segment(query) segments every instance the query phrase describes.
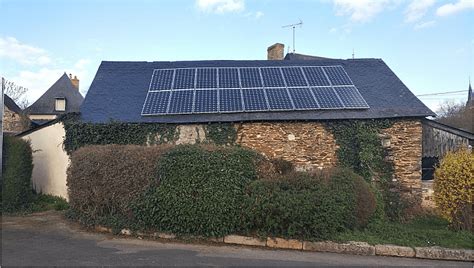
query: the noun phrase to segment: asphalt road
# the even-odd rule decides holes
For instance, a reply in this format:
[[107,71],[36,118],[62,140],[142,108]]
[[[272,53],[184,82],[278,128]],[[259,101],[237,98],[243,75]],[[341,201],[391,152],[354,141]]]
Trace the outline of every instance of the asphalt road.
[[408,266],[473,267],[472,263],[442,261],[372,256],[360,256],[326,253],[319,253],[283,250],[271,250],[247,247],[205,244],[191,244],[153,240],[145,240],[133,238],[122,238],[109,235],[88,232],[76,224],[67,222],[59,212],[49,212],[20,217],[2,217],[2,266],[102,266],[106,265],[121,266],[292,266]]

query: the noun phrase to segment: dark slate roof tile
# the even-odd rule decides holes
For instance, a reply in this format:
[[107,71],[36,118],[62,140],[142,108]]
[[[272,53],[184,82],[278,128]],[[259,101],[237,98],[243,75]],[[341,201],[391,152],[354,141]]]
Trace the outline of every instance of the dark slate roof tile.
[[[189,61],[167,62],[102,62],[93,81],[81,108],[81,112],[83,120],[96,123],[109,121],[136,122],[187,123],[212,122],[265,121],[298,120],[366,119],[381,118],[422,117],[434,115],[400,80],[381,59],[357,59],[351,60],[319,59],[315,60],[250,61]],[[369,105],[371,109],[359,110],[326,110],[304,111],[266,112],[215,114],[170,115],[162,116],[141,116],[141,112],[148,89],[153,70],[163,68],[222,67],[295,66],[330,66],[333,65],[342,65]]]
[[[82,103],[84,98],[80,93],[78,89],[74,87],[66,73],[64,73],[41,97],[24,111],[28,114],[61,114],[73,112],[79,112]],[[66,111],[59,112],[55,110],[55,98],[66,98]]]
[[11,111],[15,113],[20,114],[22,113],[22,109],[16,104],[14,100],[9,97],[8,95],[4,94],[4,105]]

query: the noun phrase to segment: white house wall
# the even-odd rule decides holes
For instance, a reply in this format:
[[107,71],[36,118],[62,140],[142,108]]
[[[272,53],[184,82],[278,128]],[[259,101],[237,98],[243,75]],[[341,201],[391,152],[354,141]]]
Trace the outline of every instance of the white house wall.
[[36,192],[58,196],[68,199],[66,180],[66,171],[70,161],[69,157],[63,148],[63,138],[65,135],[64,125],[60,122],[49,126],[48,126],[23,136],[22,139],[30,141],[33,151],[33,165],[32,180],[33,186]]

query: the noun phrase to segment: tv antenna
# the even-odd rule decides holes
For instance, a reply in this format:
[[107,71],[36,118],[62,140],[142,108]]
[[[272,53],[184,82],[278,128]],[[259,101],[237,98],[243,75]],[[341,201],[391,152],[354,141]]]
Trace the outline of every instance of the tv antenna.
[[300,18],[299,20],[300,22],[298,23],[282,26],[282,28],[290,28],[291,26],[293,33],[293,53],[295,53],[295,32],[296,26],[298,26],[302,27],[303,23],[303,22]]

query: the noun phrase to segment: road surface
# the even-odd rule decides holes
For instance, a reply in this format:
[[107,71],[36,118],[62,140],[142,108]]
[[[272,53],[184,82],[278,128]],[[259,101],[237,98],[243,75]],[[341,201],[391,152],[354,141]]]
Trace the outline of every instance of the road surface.
[[83,266],[111,265],[116,266],[242,266],[378,266],[408,266],[473,267],[473,263],[373,256],[357,256],[340,254],[307,252],[286,250],[274,250],[246,247],[211,244],[189,244],[178,242],[171,242],[160,240],[146,240],[134,238],[123,238],[106,234],[102,234],[89,232],[76,224],[66,221],[61,213],[55,212],[47,212],[19,217],[2,217],[2,255],[1,264],[5,266],[74,266],[78,265]]

